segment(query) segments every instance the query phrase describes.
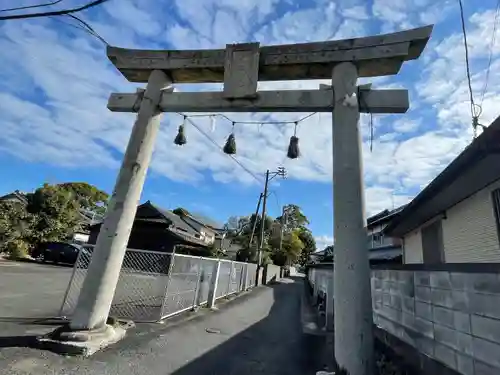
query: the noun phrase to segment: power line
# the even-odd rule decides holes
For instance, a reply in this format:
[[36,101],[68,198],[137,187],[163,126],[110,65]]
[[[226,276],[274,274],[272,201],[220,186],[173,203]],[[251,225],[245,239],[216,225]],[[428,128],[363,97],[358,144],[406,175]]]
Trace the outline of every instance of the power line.
[[481,106],[482,106],[487,88],[488,87],[490,70],[492,62],[493,53],[493,49],[495,44],[496,38],[496,34],[500,12],[500,0],[497,1],[497,2],[494,20],[493,30],[489,47],[489,56],[484,85],[482,90],[481,97]]
[[98,39],[106,45],[109,45],[104,38],[99,35],[90,25],[82,19],[76,16],[71,14],[67,14],[66,16],[74,19],[80,23],[82,26],[83,24],[83,30],[85,30],[91,35],[92,35]]
[[279,211],[283,208],[282,207],[280,203],[280,200],[277,194],[274,190],[269,190],[270,194],[273,194],[275,198],[275,202],[278,208],[278,212]]
[[[223,147],[221,146],[211,137],[204,131],[193,121],[188,117],[186,115],[185,119],[192,125],[210,142],[220,150],[223,151]],[[258,183],[263,183],[263,181],[258,177],[249,169],[237,159],[232,155],[226,154],[227,155],[244,170],[255,179]]]
[[56,16],[65,15],[77,12],[79,12],[102,4],[110,0],[95,0],[91,2],[79,7],[75,8],[57,11],[45,12],[28,14],[24,14],[4,16],[0,17],[0,21],[8,20],[21,19],[36,18],[43,17]]
[[237,121],[232,119],[225,115],[220,113],[202,114],[195,114],[187,115],[183,113],[178,113],[179,115],[189,117],[220,117],[225,119],[234,124],[255,124],[259,125],[268,124],[292,124],[299,123],[306,120],[316,114],[318,112],[314,112],[303,117],[297,120],[289,121]]
[[[478,118],[481,114],[482,110],[480,106],[475,104],[473,94],[471,78],[470,68],[468,47],[464,13],[463,5],[462,0],[458,0],[459,5],[460,9],[460,14],[463,37],[464,42],[465,56],[466,69],[468,85],[470,99],[472,120],[473,124],[474,138],[476,137],[477,133]],[[476,112],[476,108],[479,108],[478,112]]]
[[51,2],[34,5],[18,7],[6,9],[1,9],[0,12],[16,11],[17,10],[30,9],[35,8],[48,6],[55,5],[63,1],[64,0],[56,0],[52,2]]
[[78,21],[81,24],[76,24],[63,20],[62,17],[56,16],[50,16],[48,17],[58,22],[60,22],[83,31],[90,35],[94,37],[106,45],[109,45],[89,24],[81,19],[73,15],[67,15],[65,16],[70,17]]
[[[218,144],[212,137],[203,130],[191,119],[186,115],[182,114],[188,122],[192,125],[211,143],[220,150],[223,151],[223,147]],[[258,177],[253,172],[237,159],[232,155],[226,154],[246,172],[256,180],[257,182],[262,183],[263,181]],[[279,198],[277,194],[274,190],[270,190],[269,193],[274,195],[276,204],[277,204],[278,210],[281,210],[281,206]],[[195,116],[198,117],[206,117],[212,115],[206,115],[204,116]],[[229,119],[224,115],[220,116],[227,118],[229,121],[233,121]],[[280,124],[283,122],[279,122]],[[306,116],[309,117],[311,116]]]

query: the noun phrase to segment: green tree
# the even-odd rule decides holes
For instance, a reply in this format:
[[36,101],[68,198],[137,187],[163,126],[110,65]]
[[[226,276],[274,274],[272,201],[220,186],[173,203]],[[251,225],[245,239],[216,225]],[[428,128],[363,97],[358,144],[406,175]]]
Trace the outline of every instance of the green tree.
[[80,207],[84,209],[92,211],[98,213],[102,213],[105,211],[109,197],[107,193],[101,190],[94,186],[84,182],[70,182],[57,185],[59,188],[69,192],[74,195],[74,199],[76,199]]
[[302,265],[306,265],[309,261],[311,254],[315,252],[317,248],[316,246],[316,242],[310,230],[306,228],[301,228],[299,231],[298,236],[301,241],[304,245],[304,246],[300,255],[299,262]]
[[50,241],[60,241],[64,240],[75,231],[81,228],[82,220],[79,210],[81,206],[82,199],[76,196],[74,192],[60,185],[53,185],[45,184],[33,193],[27,194],[28,204],[26,208],[29,213],[34,216],[30,233],[28,237],[29,242],[35,245],[41,242]]
[[276,218],[276,220],[283,223],[287,228],[292,229],[305,228],[309,223],[308,217],[304,215],[301,209],[298,205],[293,204],[289,204],[284,207],[285,214],[284,217],[280,216]]
[[[233,222],[232,227],[236,226],[236,228],[228,232],[228,239],[242,247],[242,249],[237,254],[237,260],[255,262],[257,261],[257,250],[260,243],[260,238],[262,223],[261,215],[252,214],[248,216],[239,217],[237,221],[238,225],[235,225],[235,219],[232,219]],[[267,216],[264,222],[264,235],[265,239],[264,244],[264,248],[266,248],[269,238],[274,220],[271,217]],[[250,240],[254,224],[255,222],[255,229],[252,244]]]
[[294,204],[289,204],[284,207],[285,215],[275,219],[283,225],[283,232],[288,233],[292,232],[297,235],[303,246],[300,254],[298,258],[294,256],[289,257],[294,261],[298,260],[300,264],[304,265],[309,261],[309,257],[312,252],[316,251],[316,243],[311,232],[307,227],[309,221],[307,217],[299,206]]
[[4,202],[0,202],[0,252],[7,252],[12,257],[17,258],[26,256],[29,250],[27,245],[23,244],[26,237],[32,224],[34,217],[28,213],[23,205],[17,202],[12,202],[6,201]]
[[13,202],[0,202],[0,251],[6,251],[22,253],[34,248],[40,242],[65,240],[77,230],[81,229],[85,223],[80,210],[84,209],[89,211],[98,212],[105,209],[108,198],[108,194],[87,183],[81,182],[70,182],[56,185],[45,184],[34,192],[26,195],[27,205]]
[[[281,242],[280,239],[280,235],[273,236],[270,241],[270,245],[272,249],[270,256],[273,261],[274,265],[282,266],[289,265],[298,260],[303,249],[305,244],[300,240],[299,235],[300,234],[299,230],[295,230],[284,234]],[[281,243],[281,250],[280,247],[280,241]]]

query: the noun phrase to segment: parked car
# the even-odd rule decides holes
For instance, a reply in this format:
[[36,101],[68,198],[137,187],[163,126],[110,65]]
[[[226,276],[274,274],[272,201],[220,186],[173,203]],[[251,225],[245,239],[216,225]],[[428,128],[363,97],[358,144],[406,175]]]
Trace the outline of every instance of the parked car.
[[55,263],[61,263],[74,264],[78,257],[79,252],[82,251],[89,252],[89,250],[79,245],[75,244],[71,244],[63,242],[47,242],[39,245],[36,252],[37,254],[37,258],[44,262],[51,261]]

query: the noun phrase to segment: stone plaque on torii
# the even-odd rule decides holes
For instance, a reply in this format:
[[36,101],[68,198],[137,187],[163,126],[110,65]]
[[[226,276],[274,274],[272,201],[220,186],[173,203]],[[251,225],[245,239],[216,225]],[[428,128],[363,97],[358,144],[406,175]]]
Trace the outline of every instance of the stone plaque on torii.
[[[336,41],[260,47],[258,43],[228,45],[226,49],[174,51],[160,50],[137,50],[108,47],[107,52],[109,58],[119,71],[131,82],[147,82],[147,88],[133,93],[112,93],[107,106],[112,111],[138,113],[111,199],[107,215],[101,228],[89,268],[70,327],[75,330],[92,330],[104,326],[108,315],[152,152],[162,112],[333,112],[333,145],[335,264],[334,285],[329,285],[329,295],[335,294],[335,305],[330,297],[327,308],[330,325],[334,314],[336,361],[352,375],[368,375],[372,367],[372,318],[369,264],[366,246],[366,224],[364,218],[364,201],[359,113],[405,113],[409,107],[408,90],[372,90],[370,85],[357,86],[357,77],[372,77],[397,74],[405,61],[419,58],[430,37],[432,25],[397,33]],[[332,79],[332,86],[324,85],[316,90],[289,90],[257,91],[257,81],[300,80],[307,79]],[[223,82],[225,86],[221,92],[174,92],[172,83],[208,83]]]

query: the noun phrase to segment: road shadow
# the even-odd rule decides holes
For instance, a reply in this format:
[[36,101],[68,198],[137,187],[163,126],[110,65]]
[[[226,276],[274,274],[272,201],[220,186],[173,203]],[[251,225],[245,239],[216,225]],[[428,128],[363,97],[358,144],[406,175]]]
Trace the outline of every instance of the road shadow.
[[[294,282],[284,283],[278,283],[271,286],[274,302],[269,313],[265,318],[258,322],[172,373],[174,375],[195,375],[204,374],[209,375],[229,374],[247,375],[303,375],[314,374],[318,371],[324,369],[322,352],[324,347],[324,337],[303,334],[300,319],[300,294],[303,290],[302,278],[294,278]],[[223,334],[222,332],[206,330],[208,333]],[[259,303],[256,297],[255,303]]]
[[0,349],[3,348],[21,347],[30,348],[35,348],[37,344],[36,335],[31,335],[27,336],[6,336],[0,337]]
[[[64,319],[54,318],[33,318],[27,317],[23,318],[11,317],[0,317],[0,348],[18,347],[33,348],[39,348],[36,339],[39,335],[44,333],[48,330],[54,329],[58,326],[62,325],[65,321]],[[32,332],[40,332],[36,334]]]
[[9,323],[21,325],[36,325],[51,326],[55,326],[60,325],[66,322],[66,320],[61,318],[51,318],[29,317],[25,317],[21,318],[15,317],[0,317],[0,323]]

